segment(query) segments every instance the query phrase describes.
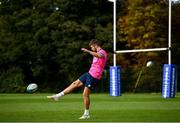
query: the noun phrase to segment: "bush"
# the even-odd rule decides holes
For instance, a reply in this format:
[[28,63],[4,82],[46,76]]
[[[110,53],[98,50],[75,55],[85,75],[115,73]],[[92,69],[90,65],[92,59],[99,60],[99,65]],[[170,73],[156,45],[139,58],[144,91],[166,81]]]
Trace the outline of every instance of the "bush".
[[14,67],[12,68],[11,68],[8,70],[4,72],[0,75],[0,92],[2,93],[9,92],[13,93],[14,92],[23,92],[25,91],[25,87],[23,83],[23,80],[24,76],[20,68]]

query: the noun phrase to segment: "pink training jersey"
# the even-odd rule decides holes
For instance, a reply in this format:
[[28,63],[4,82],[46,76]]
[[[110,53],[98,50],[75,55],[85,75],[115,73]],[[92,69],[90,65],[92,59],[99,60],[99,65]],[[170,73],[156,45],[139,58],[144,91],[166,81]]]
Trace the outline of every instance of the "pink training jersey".
[[105,50],[102,49],[100,50],[96,53],[100,53],[104,56],[100,58],[96,57],[93,57],[93,59],[90,70],[89,69],[89,74],[93,77],[100,80],[103,72],[104,68],[107,58],[107,54]]

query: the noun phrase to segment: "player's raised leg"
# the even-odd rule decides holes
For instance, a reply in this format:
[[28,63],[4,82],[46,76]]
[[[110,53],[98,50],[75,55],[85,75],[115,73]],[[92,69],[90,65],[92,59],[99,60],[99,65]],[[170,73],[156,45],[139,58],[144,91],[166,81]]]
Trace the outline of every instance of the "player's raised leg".
[[86,119],[90,118],[89,112],[90,100],[90,94],[91,90],[87,87],[85,87],[83,93],[83,100],[85,109],[84,110],[84,114],[78,119]]
[[60,97],[64,96],[65,95],[70,93],[76,89],[82,87],[83,85],[83,84],[79,79],[73,82],[65,89],[61,92],[57,94],[51,96],[47,96],[47,98],[52,99],[55,101],[58,101]]

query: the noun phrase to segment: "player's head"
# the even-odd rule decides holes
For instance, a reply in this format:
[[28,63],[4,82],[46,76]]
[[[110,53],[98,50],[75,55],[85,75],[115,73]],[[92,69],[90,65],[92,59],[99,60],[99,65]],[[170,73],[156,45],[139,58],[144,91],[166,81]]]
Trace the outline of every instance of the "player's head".
[[100,41],[96,39],[92,39],[89,44],[90,48],[91,46],[92,51],[97,51],[97,48],[100,47],[102,46],[100,45],[102,45]]

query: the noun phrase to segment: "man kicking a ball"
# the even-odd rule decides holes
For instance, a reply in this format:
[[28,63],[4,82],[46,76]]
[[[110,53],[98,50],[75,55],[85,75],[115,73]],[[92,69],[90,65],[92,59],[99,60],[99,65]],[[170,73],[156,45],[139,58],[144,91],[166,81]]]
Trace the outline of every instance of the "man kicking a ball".
[[90,68],[88,72],[80,76],[79,79],[78,79],[70,84],[68,87],[61,92],[57,94],[51,96],[47,96],[47,98],[52,99],[55,101],[57,101],[63,96],[70,93],[74,90],[83,86],[84,86],[83,96],[84,108],[85,106],[84,114],[78,119],[86,119],[90,118],[89,108],[90,106],[90,93],[93,88],[97,82],[98,83],[100,81],[104,68],[107,58],[107,54],[105,50],[102,49],[101,44],[98,40],[94,39],[92,39],[89,44],[89,47],[90,45],[92,51],[89,50],[84,48],[81,48],[81,50],[92,55],[93,56],[93,60]]

